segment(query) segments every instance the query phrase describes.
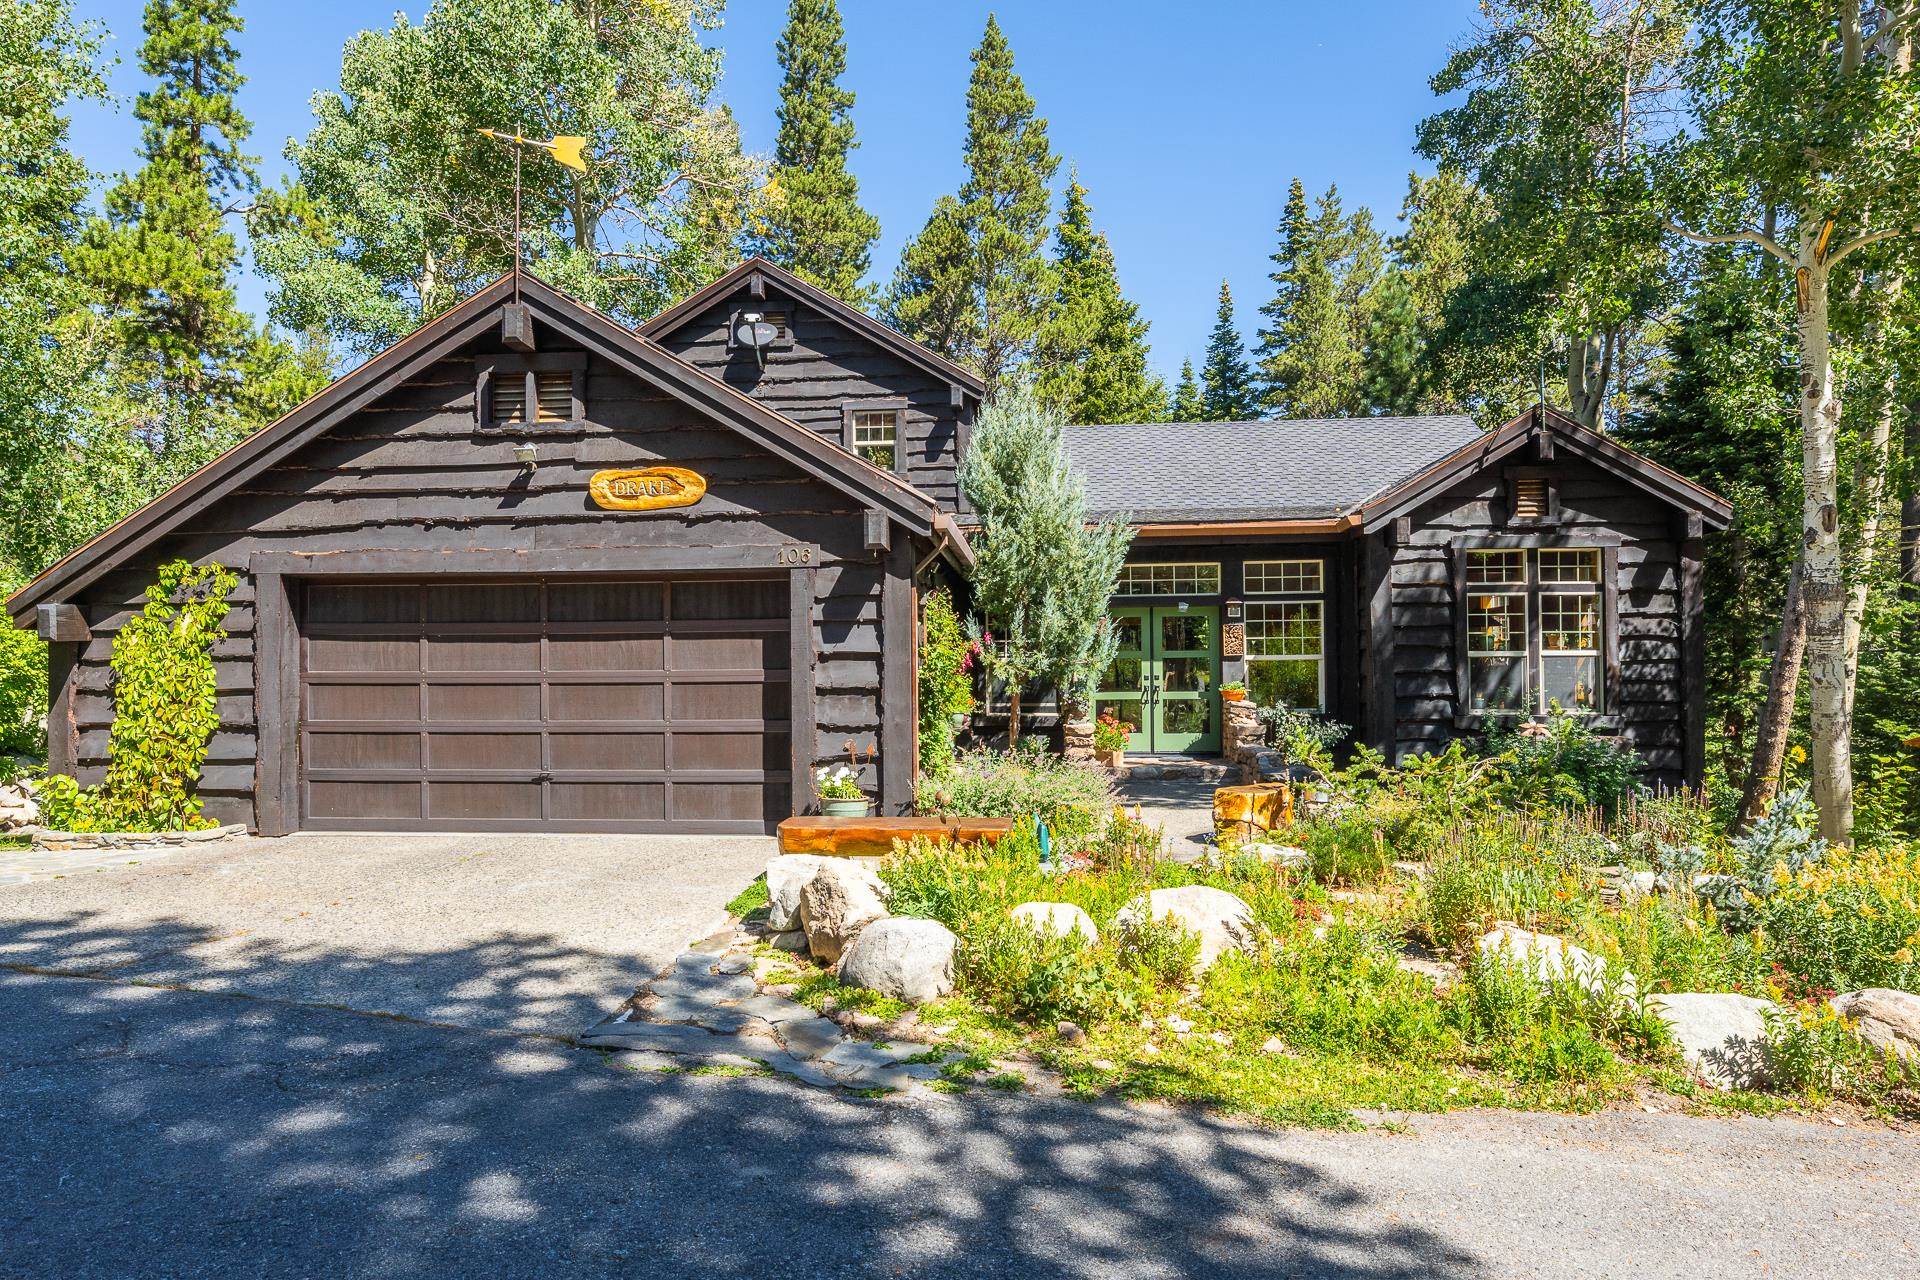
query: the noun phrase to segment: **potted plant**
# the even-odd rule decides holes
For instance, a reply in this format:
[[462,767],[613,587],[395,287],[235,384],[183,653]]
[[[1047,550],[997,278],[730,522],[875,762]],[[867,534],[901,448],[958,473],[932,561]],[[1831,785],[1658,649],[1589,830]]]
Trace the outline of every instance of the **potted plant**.
[[816,774],[817,789],[822,805],[822,814],[831,817],[867,817],[870,811],[870,800],[860,790],[855,770],[845,765],[819,769]]
[[1115,769],[1121,767],[1125,751],[1134,729],[1133,724],[1118,719],[1110,710],[1100,712],[1093,725],[1094,735],[1095,758],[1102,765]]
[[1233,681],[1223,684],[1220,688],[1220,693],[1224,702],[1236,702],[1243,701],[1247,695],[1246,685],[1241,681]]

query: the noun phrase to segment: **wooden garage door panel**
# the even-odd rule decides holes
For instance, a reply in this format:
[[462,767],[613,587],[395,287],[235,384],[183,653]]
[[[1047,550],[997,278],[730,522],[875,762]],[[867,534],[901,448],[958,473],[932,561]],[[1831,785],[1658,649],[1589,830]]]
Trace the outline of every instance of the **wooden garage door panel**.
[[786,580],[519,580],[308,584],[302,600],[302,761],[306,823],[338,828],[537,829],[759,831],[790,812],[788,728],[789,688]]

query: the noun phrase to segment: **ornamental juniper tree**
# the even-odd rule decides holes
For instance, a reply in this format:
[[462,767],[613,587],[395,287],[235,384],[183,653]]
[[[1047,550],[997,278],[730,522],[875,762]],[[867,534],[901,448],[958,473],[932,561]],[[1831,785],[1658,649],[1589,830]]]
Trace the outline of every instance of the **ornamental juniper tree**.
[[1093,523],[1088,517],[1083,483],[1065,455],[1062,421],[1027,389],[1008,392],[982,410],[960,472],[961,487],[977,513],[980,528],[973,536],[976,616],[968,621],[989,675],[1004,681],[1010,695],[1009,746],[1019,742],[1022,694],[1031,685],[1050,682],[1060,693],[1063,712],[1082,712],[1089,703],[1094,679],[1113,661],[1118,641],[1106,611],[1133,535],[1125,516]]
[[878,221],[858,203],[858,184],[849,167],[849,154],[857,146],[851,115],[855,95],[839,83],[847,68],[844,29],[836,0],[791,0],[786,28],[776,48],[783,74],[778,111],[779,125],[766,207],[748,244],[756,252],[847,301],[863,306],[871,300],[871,289],[862,283],[869,266],[871,247],[880,230]]

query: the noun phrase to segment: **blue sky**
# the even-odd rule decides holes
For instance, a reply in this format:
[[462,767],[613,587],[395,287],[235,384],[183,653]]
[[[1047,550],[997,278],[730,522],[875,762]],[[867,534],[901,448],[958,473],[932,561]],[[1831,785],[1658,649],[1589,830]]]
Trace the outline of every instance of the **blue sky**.
[[[1123,287],[1151,322],[1154,366],[1171,378],[1184,357],[1200,358],[1221,278],[1232,284],[1243,329],[1251,334],[1268,291],[1267,260],[1288,182],[1297,174],[1315,192],[1336,181],[1348,202],[1371,205],[1384,227],[1394,224],[1410,168],[1428,169],[1412,152],[1414,126],[1437,104],[1426,83],[1475,15],[1472,0],[1383,0],[1356,22],[1351,8],[1280,0],[1215,0],[1185,4],[1131,0],[842,0],[860,149],[853,160],[865,203],[882,222],[873,275],[883,281],[938,195],[958,187],[968,61],[990,9],[997,13],[1059,153],[1077,167],[1115,251]],[[242,108],[256,126],[252,146],[270,183],[284,174],[283,140],[307,132],[311,93],[337,82],[340,46],[358,29],[389,25],[396,7],[417,19],[427,4],[350,0],[321,4],[241,1]],[[733,0],[716,42],[727,50],[723,94],[739,118],[748,148],[771,149],[778,75],[773,49],[786,11],[786,0]],[[75,143],[92,167],[110,172],[129,165],[138,132],[127,110],[143,83],[135,63],[142,5],[138,0],[75,0],[78,15],[104,22],[121,61],[111,80],[120,103],[75,110]],[[264,305],[264,282],[249,276],[241,300],[256,311]]]

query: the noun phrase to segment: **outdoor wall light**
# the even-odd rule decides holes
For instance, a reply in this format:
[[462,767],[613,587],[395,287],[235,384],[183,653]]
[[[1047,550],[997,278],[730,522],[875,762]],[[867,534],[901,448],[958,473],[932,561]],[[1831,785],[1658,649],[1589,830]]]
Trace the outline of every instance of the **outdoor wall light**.
[[537,451],[536,446],[530,443],[522,443],[514,446],[514,458],[524,470],[531,471],[537,469]]

